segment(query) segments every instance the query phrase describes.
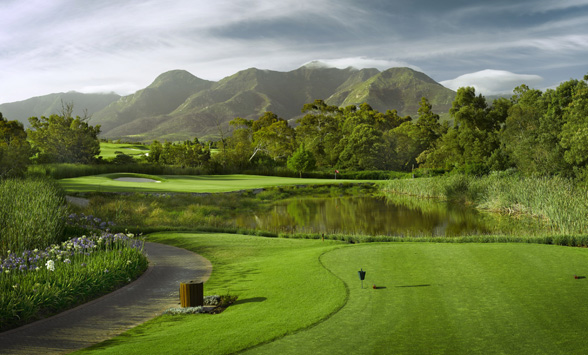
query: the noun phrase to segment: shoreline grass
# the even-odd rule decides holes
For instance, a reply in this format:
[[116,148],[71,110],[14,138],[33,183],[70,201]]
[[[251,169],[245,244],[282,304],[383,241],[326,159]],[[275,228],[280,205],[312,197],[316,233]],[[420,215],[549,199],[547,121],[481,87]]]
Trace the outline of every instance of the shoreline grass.
[[558,177],[527,178],[505,173],[495,173],[488,176],[476,177],[461,175],[455,175],[431,178],[424,178],[408,180],[392,180],[383,185],[383,192],[389,194],[404,194],[424,198],[435,198],[469,204],[478,208],[512,215],[523,214],[543,219],[547,222],[553,231],[560,234],[581,235],[588,233],[588,188],[576,184],[570,180]]

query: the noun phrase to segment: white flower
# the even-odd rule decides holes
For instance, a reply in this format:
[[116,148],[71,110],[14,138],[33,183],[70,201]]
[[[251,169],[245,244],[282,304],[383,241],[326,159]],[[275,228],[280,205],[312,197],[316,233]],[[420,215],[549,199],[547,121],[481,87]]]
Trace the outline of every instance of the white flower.
[[67,264],[71,263],[70,259],[66,258],[64,261],[64,263],[69,263]]
[[54,261],[53,260],[49,260],[46,262],[46,266],[48,270],[52,271],[56,270],[55,269]]

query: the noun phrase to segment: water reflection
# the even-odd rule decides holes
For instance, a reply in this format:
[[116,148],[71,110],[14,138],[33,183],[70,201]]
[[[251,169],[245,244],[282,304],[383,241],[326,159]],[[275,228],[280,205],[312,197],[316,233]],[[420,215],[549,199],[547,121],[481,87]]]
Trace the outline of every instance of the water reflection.
[[269,211],[255,212],[237,217],[235,223],[238,228],[259,229],[274,232],[301,233],[328,233],[374,235],[431,236],[450,236],[528,232],[532,229],[545,228],[534,221],[521,220],[484,213],[464,206],[449,206],[444,202],[399,197],[394,199],[378,197],[338,197],[333,198],[310,198],[281,201],[273,205]]

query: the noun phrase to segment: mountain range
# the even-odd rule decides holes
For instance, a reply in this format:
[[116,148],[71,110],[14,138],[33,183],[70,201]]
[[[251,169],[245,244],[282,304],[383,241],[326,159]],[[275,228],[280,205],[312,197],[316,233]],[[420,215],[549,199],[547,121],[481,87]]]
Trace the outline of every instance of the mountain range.
[[400,115],[410,115],[415,119],[422,96],[428,99],[436,113],[443,114],[448,112],[456,93],[436,82],[425,74],[408,68],[393,68],[383,71],[376,69],[335,68],[327,67],[319,62],[313,62],[293,71],[282,72],[249,68],[216,82],[201,79],[184,70],[173,70],[159,75],[149,86],[130,95],[122,96],[115,94],[84,94],[73,92],[48,95],[0,105],[0,110],[6,119],[17,119],[27,125],[27,117],[58,113],[64,103],[74,103],[74,115],[80,115],[84,108],[92,115],[89,122],[93,125],[101,125],[101,138],[149,142],[154,139],[174,141],[197,138],[206,140],[218,137],[221,130],[227,131],[228,122],[236,117],[255,119],[267,111],[271,111],[294,124],[296,119],[302,116],[301,110],[304,104],[321,98],[331,105],[340,106],[357,105],[366,102],[379,111],[384,112],[389,109],[396,109]]

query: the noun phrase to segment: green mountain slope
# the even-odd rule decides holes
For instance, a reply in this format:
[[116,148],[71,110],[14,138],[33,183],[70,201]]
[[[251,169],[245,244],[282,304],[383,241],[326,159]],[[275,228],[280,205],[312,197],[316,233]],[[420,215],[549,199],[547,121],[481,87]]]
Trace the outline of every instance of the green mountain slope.
[[22,101],[0,104],[0,110],[6,119],[13,120],[18,120],[28,127],[28,118],[34,116],[38,117],[61,113],[62,109],[62,104],[74,104],[73,116],[83,116],[85,109],[90,116],[94,114],[120,98],[120,96],[114,93],[104,94],[87,94],[76,92],[68,92],[66,93],[55,93],[37,97],[30,98]]
[[408,68],[392,68],[374,75],[367,79],[339,92],[326,100],[328,104],[339,106],[355,105],[366,102],[379,111],[385,111],[389,109],[395,109],[402,115],[410,115],[416,118],[421,98],[426,97],[433,106],[434,111],[440,113],[448,111],[455,96],[455,92],[442,86],[426,75]]
[[[320,99],[337,106],[359,105],[366,102],[376,109],[383,112],[389,109],[396,109],[400,114],[416,117],[419,103],[422,97],[427,97],[433,106],[433,110],[442,115],[450,108],[455,92],[442,86],[426,75],[408,68],[394,68],[381,72],[377,69],[330,68],[316,61],[292,71],[282,72],[249,68],[216,82],[199,79],[185,70],[175,70],[160,74],[151,85],[128,96],[111,98],[110,104],[104,104],[104,108],[93,114],[90,124],[101,124],[103,138],[143,141],[160,140],[182,140],[195,138],[218,138],[220,129],[227,131],[229,121],[236,117],[255,119],[270,110],[288,121],[302,116],[301,110],[304,104]],[[0,112],[10,119],[14,118],[0,106]],[[31,106],[27,108],[32,112],[35,107]],[[76,104],[76,108],[85,106]]]
[[144,89],[138,91],[134,94],[122,97],[118,101],[114,102],[93,116],[89,123],[96,125],[100,124],[102,127],[103,136],[110,136],[109,132],[113,129],[139,119],[155,117],[169,113],[175,109],[189,97],[195,93],[209,88],[214,83],[196,77],[187,71],[181,70],[174,70],[162,74],[155,79],[153,83]]

